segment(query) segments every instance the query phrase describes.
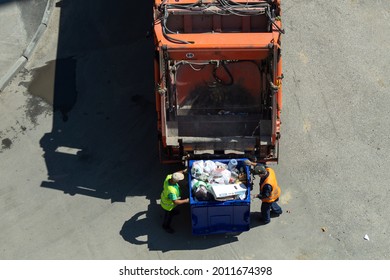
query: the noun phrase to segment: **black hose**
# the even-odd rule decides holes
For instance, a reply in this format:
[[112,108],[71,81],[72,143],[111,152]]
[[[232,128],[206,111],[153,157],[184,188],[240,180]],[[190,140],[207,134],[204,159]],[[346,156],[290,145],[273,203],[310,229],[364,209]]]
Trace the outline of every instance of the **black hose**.
[[213,76],[216,81],[220,84],[225,86],[229,86],[233,84],[234,83],[234,79],[231,73],[225,64],[224,62],[222,65],[223,69],[224,68],[228,75],[230,79],[231,80],[227,83],[223,81],[218,77],[216,72],[218,68],[219,67],[214,67],[213,72]]
[[272,18],[270,14],[269,15],[269,11],[266,12],[267,16],[271,22],[278,30],[281,34],[285,34],[285,31],[278,26]]

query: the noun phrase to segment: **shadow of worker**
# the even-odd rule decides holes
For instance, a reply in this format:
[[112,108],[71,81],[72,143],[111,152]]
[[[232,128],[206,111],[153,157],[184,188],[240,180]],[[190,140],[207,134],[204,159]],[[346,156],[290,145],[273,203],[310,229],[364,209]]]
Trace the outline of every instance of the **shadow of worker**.
[[167,233],[162,227],[164,212],[161,206],[154,199],[148,207],[148,210],[139,212],[135,214],[128,220],[124,224],[119,234],[128,242],[135,245],[141,245],[148,244],[148,248],[151,250],[155,250],[168,251],[173,249],[178,250],[183,250],[188,248],[180,245],[179,247],[172,248],[171,245],[166,245],[178,239],[189,240],[191,236],[190,210],[188,205],[182,205],[177,208],[180,213],[174,217],[172,223],[175,230],[174,234]]
[[231,234],[201,235],[193,235],[191,230],[192,226],[191,217],[191,211],[189,203],[177,208],[180,211],[179,215],[175,216],[172,222],[172,226],[175,230],[175,234],[170,234],[164,231],[162,227],[163,217],[164,213],[160,205],[153,201],[149,206],[147,211],[141,211],[132,216],[129,220],[125,222],[119,234],[128,242],[135,245],[143,245],[147,244],[150,251],[156,251],[167,252],[173,250],[179,251],[182,250],[202,250],[224,245],[238,241],[238,237]]
[[[137,213],[133,216],[127,221],[125,223],[122,228],[120,232],[120,234],[123,238],[125,240],[130,243],[137,245],[143,245],[148,243],[147,237],[148,233],[148,227],[149,227],[147,219],[147,215],[148,211],[143,211]],[[146,239],[142,239],[144,236]]]

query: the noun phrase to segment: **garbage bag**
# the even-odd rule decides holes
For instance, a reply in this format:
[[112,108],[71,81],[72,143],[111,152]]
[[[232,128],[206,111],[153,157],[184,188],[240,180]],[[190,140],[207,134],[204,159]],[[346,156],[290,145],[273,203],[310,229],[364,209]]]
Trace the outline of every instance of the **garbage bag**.
[[195,190],[194,195],[194,196],[197,200],[201,201],[212,200],[214,199],[214,196],[207,190],[205,186],[200,186]]

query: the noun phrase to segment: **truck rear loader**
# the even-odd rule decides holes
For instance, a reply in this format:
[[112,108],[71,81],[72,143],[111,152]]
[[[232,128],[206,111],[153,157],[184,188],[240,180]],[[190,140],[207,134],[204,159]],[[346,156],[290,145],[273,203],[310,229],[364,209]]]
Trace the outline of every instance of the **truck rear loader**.
[[284,32],[282,28],[280,0],[242,0],[238,1],[222,0],[154,0],[154,39],[155,47],[154,68],[157,121],[160,160],[165,163],[176,162],[188,162],[199,159],[203,160],[256,158],[258,162],[278,162],[282,101],[282,78],[281,36]]

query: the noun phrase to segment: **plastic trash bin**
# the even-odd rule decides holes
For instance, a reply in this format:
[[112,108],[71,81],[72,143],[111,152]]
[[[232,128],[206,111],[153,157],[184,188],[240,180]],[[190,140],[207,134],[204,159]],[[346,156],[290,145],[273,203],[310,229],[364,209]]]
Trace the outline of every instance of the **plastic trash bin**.
[[[248,231],[250,228],[250,191],[251,187],[250,182],[250,176],[249,167],[244,164],[245,157],[242,159],[236,159],[238,169],[243,169],[245,173],[246,181],[245,185],[247,189],[245,199],[238,199],[223,201],[210,200],[204,201],[199,201],[193,196],[192,187],[192,176],[190,171],[189,173],[189,191],[192,226],[192,233],[195,235],[205,235],[223,233],[239,232]],[[231,159],[216,159],[215,162],[221,162],[227,165]],[[188,169],[191,170],[193,163],[197,160],[190,160],[189,163]]]

